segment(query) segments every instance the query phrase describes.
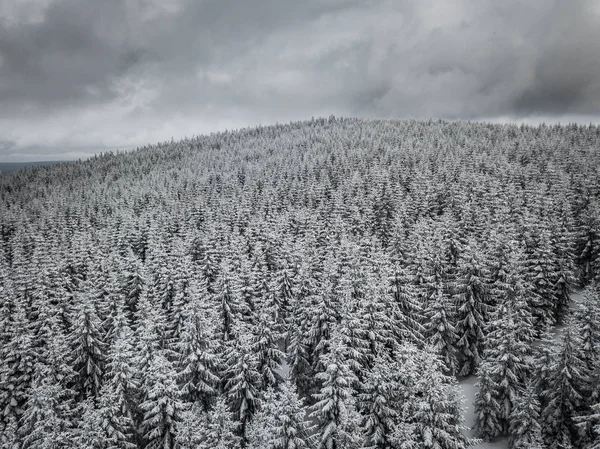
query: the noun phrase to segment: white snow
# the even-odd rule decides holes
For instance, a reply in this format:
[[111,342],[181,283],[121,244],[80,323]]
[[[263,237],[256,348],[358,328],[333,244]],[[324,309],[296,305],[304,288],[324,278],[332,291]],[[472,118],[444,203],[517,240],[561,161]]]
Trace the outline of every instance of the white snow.
[[[463,378],[458,378],[458,384],[461,392],[465,399],[465,425],[469,427],[468,436],[475,437],[473,427],[475,422],[474,411],[474,404],[475,394],[477,390],[475,386],[478,377],[474,376]],[[484,442],[474,446],[473,447],[477,449],[508,449],[508,437],[502,437],[488,443]],[[572,296],[571,310],[573,310],[582,299],[582,292],[575,292]],[[564,325],[555,327],[554,340],[559,341],[564,329]]]

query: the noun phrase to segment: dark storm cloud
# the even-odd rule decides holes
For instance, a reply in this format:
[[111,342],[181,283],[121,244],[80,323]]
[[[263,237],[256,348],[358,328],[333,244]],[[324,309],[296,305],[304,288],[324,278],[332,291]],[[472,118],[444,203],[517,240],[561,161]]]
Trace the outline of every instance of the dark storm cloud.
[[93,1],[65,0],[26,0],[0,3],[0,138],[0,160],[61,154],[83,154],[108,148],[137,146],[144,143],[227,128],[333,114],[365,116],[503,120],[598,120],[600,113],[600,10],[594,0],[534,0],[524,1],[426,0],[122,0]]

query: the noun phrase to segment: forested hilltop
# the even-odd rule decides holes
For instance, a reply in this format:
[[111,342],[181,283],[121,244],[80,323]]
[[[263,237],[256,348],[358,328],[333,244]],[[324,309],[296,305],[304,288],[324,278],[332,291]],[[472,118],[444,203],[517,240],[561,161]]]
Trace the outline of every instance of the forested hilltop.
[[[457,377],[478,375],[478,393],[475,399],[476,434],[485,440],[508,434],[511,449],[600,447],[600,132],[599,126],[518,126],[456,122],[374,121],[332,118],[222,133],[154,145],[126,154],[104,154],[85,161],[33,168],[0,177],[0,447],[5,448],[335,448],[462,449],[475,443],[466,436]],[[565,327],[557,343],[548,337],[556,324]],[[571,294],[581,288],[583,299],[573,304]]]

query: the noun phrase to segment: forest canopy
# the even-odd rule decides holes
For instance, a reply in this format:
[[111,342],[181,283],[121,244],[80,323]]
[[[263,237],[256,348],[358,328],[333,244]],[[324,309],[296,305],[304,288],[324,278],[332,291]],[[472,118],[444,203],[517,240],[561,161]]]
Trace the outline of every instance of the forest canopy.
[[[370,120],[331,118],[212,134],[152,145],[125,154],[100,154],[88,160],[26,169],[0,177],[0,446],[8,448],[84,447],[107,448],[467,448],[475,442],[467,436],[456,378],[478,376],[475,406],[477,436],[486,440],[508,435],[511,448],[600,447],[600,127],[589,125],[524,126],[461,122]],[[558,343],[549,336],[558,324],[563,330]],[[575,304],[572,293],[583,289],[582,299]]]

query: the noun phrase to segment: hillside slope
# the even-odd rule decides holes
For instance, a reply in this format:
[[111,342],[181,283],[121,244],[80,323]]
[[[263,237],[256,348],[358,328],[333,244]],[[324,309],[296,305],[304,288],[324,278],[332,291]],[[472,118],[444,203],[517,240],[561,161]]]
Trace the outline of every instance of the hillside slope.
[[[457,377],[484,375],[485,390],[477,404],[477,435],[492,439],[510,437],[525,445],[535,441],[587,444],[595,439],[593,407],[600,401],[592,387],[598,384],[600,303],[597,287],[600,276],[600,128],[592,126],[523,126],[471,123],[344,119],[333,118],[241,130],[152,145],[127,154],[105,154],[87,160],[15,172],[0,177],[0,361],[0,444],[58,442],[65,447],[83,447],[94,441],[101,447],[173,447],[176,440],[183,447],[267,447],[279,438],[294,436],[297,447],[402,447],[412,441],[416,447],[466,448],[464,413]],[[575,285],[587,286],[585,313],[568,314]],[[564,328],[560,344],[531,345],[559,322]],[[565,360],[577,369],[563,377]],[[578,428],[577,416],[589,420]]]

